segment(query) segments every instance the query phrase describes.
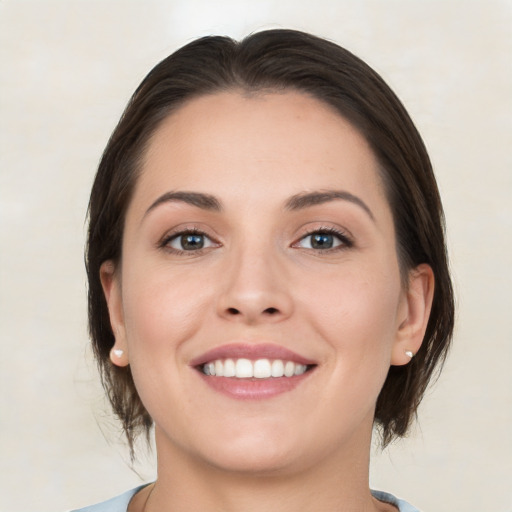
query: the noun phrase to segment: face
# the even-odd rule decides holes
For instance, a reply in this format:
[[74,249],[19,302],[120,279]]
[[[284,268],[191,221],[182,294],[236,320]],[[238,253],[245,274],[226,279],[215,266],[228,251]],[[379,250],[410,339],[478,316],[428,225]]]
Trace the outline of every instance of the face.
[[345,456],[352,447],[369,445],[375,402],[391,364],[406,364],[405,350],[416,351],[420,342],[410,334],[415,310],[413,293],[402,289],[391,211],[383,190],[376,160],[364,139],[348,122],[319,101],[298,93],[268,94],[249,97],[233,92],[196,98],[166,119],[151,140],[126,218],[121,263],[115,270],[107,261],[101,275],[118,349],[125,350],[121,358],[112,357],[116,365],[130,364],[139,395],[156,424],[158,457],[188,457],[219,467],[240,471],[286,471]]

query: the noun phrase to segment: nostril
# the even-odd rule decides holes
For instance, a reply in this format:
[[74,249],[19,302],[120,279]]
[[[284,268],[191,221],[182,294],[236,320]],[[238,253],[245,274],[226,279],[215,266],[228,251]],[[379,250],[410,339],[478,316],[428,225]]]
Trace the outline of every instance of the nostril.
[[235,308],[229,307],[231,308],[228,308],[227,312],[231,315],[236,315],[240,314],[240,311]]
[[273,307],[272,307],[265,309],[264,312],[265,313],[269,315],[276,315],[274,314],[278,313],[278,309]]

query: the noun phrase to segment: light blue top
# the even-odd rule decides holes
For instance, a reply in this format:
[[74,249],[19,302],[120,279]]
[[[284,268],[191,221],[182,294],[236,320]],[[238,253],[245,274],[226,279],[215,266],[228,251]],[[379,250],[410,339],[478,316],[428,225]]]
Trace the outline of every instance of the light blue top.
[[135,488],[115,497],[103,502],[83,508],[70,511],[73,512],[127,512],[127,508],[129,503],[135,494],[140,490],[148,484],[146,484]]
[[400,512],[420,512],[419,510],[411,505],[405,501],[397,498],[391,494],[381,491],[372,490],[372,495],[380,501],[391,504],[397,507]]
[[[140,486],[104,502],[77,510],[70,512],[127,512],[128,505],[133,496],[145,486]],[[372,495],[379,500],[396,506],[400,512],[420,512],[419,510],[406,502],[391,495],[391,494],[380,491],[376,491],[372,490]]]

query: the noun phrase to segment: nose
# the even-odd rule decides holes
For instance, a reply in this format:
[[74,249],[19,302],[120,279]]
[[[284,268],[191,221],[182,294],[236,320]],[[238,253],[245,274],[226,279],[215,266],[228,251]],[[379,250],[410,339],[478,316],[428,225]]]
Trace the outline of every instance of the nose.
[[231,256],[231,260],[223,270],[223,275],[218,277],[222,281],[221,291],[218,298],[218,314],[227,320],[253,324],[275,322],[279,322],[287,318],[292,314],[293,306],[288,275],[282,261],[278,257],[267,252],[245,250]]

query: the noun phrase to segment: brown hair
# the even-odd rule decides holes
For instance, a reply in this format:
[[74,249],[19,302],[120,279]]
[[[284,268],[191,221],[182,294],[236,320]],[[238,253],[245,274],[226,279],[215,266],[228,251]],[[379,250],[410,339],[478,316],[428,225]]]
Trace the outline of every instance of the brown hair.
[[375,71],[348,51],[331,42],[305,33],[289,30],[270,30],[253,34],[239,42],[226,37],[203,37],[183,47],[159,63],[147,76],[136,90],[112,135],[103,154],[92,189],[89,207],[89,225],[86,261],[89,286],[89,328],[103,383],[113,408],[121,421],[133,454],[133,440],[140,431],[149,433],[152,422],[136,391],[129,367],[120,368],[110,363],[109,354],[114,342],[106,303],[100,281],[100,265],[107,260],[120,263],[124,221],[148,142],[163,119],[185,102],[199,96],[234,89],[248,92],[294,90],[304,92],[328,104],[356,127],[369,143],[379,162],[394,220],[402,276],[422,262],[432,266],[436,283],[431,314],[422,346],[412,361],[404,366],[392,366],[377,401],[375,421],[381,430],[383,445],[405,434],[435,369],[441,367],[451,340],[454,318],[454,300],[446,253],[443,211],[431,164],[421,137],[400,101]]

